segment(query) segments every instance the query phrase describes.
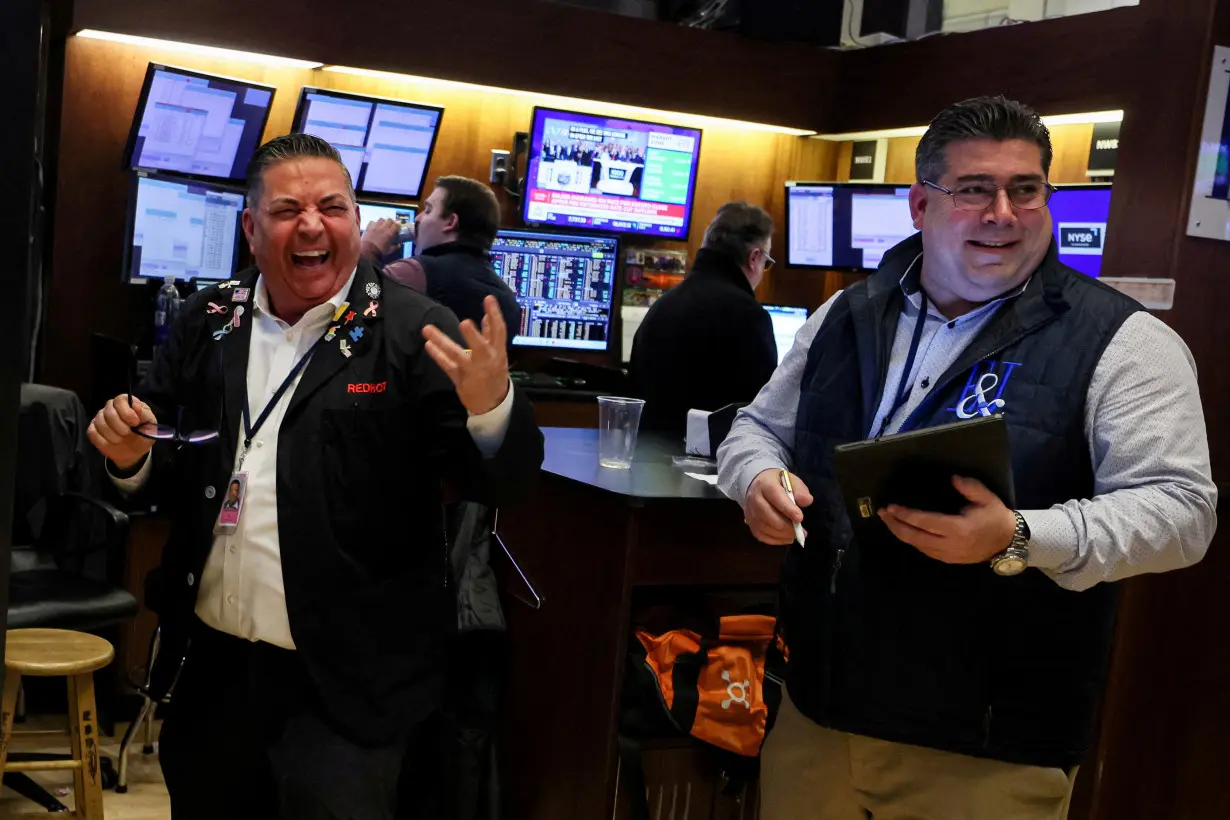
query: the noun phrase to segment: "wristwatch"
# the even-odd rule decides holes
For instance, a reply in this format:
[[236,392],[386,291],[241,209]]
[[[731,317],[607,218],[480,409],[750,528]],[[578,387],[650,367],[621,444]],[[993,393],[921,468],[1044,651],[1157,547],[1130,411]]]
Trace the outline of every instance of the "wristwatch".
[[1029,552],[1028,546],[1031,535],[1027,522],[1019,512],[1014,510],[1013,514],[1016,521],[1016,525],[1011,541],[1004,551],[992,557],[990,561],[993,571],[1002,576],[1012,576],[1021,573],[1028,565]]

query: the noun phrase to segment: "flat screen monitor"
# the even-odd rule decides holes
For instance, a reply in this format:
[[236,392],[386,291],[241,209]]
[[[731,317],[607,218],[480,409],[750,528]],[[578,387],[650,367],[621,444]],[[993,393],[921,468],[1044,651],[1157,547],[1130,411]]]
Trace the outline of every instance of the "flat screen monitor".
[[[387,203],[358,201],[359,210],[361,234],[370,223],[382,219],[391,219],[401,224],[403,231],[414,223],[417,211],[416,207],[403,205],[391,205]],[[414,254],[414,242],[405,242],[402,247],[401,258],[411,258]]]
[[908,194],[911,186],[890,184],[786,182],[787,221],[787,265],[795,267],[819,267],[855,271],[876,270],[886,250],[917,232],[910,216]]
[[688,237],[702,134],[701,130],[537,107],[533,116],[523,215],[528,224],[599,230],[681,240]]
[[806,308],[792,306],[764,305],[765,310],[769,313],[772,322],[777,351],[779,366],[793,345],[795,336],[807,321],[808,315]]
[[326,140],[337,149],[350,173],[357,193],[419,198],[435,146],[444,109],[437,106],[339,92],[311,87],[303,87],[293,121],[293,131],[311,134]]
[[1092,277],[1100,276],[1103,249],[1105,245],[1111,196],[1111,184],[1060,185],[1049,202],[1058,254],[1061,262]]
[[616,289],[619,240],[608,236],[513,230],[501,230],[493,246],[490,257],[494,271],[515,291],[521,310],[521,322],[512,343],[516,346],[604,351],[610,347],[612,306]]
[[174,277],[180,281],[228,279],[235,273],[242,238],[241,217],[244,206],[244,194],[238,188],[221,183],[142,171],[134,172],[130,189],[123,278],[128,281]]
[[274,94],[274,87],[151,63],[148,67],[127,144],[124,161],[126,168],[159,170],[196,176],[242,181],[251,157],[261,142]]

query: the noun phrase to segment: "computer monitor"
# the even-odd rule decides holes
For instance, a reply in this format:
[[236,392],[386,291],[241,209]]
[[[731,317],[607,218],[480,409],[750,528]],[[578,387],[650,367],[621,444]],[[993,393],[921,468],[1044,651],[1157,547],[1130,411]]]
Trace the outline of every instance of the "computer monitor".
[[764,305],[765,310],[769,313],[772,322],[777,351],[779,366],[793,345],[795,336],[807,321],[808,315],[806,308],[792,306]]
[[533,113],[523,210],[524,221],[538,225],[600,230],[682,240],[688,237],[702,134],[701,130],[537,107]]
[[1049,203],[1058,255],[1061,262],[1092,277],[1100,276],[1103,249],[1105,245],[1111,196],[1111,184],[1088,184],[1084,185],[1060,185]]
[[160,280],[169,275],[186,282],[191,279],[213,280],[230,278],[236,270],[242,234],[240,218],[244,207],[244,193],[237,188],[220,183],[137,170],[133,175],[130,187],[123,275],[126,281]]
[[[369,224],[380,219],[392,219],[403,226],[403,231],[414,223],[417,211],[416,207],[404,205],[392,205],[387,203],[363,201],[358,201],[361,231],[361,235]],[[411,258],[414,254],[414,242],[405,242],[402,247],[401,258]]]
[[303,87],[292,125],[293,132],[312,134],[328,141],[341,155],[358,193],[417,198],[421,195],[424,179],[434,150],[443,113],[442,107],[309,87]]
[[786,265],[794,267],[818,267],[854,271],[875,270],[887,250],[916,232],[910,214],[908,196],[910,186],[893,184],[786,182],[787,242]]
[[617,237],[515,230],[501,230],[489,254],[493,268],[514,291],[521,307],[521,323],[512,342],[515,346],[605,351],[610,347],[612,306],[616,289],[619,243]]
[[244,178],[248,163],[261,141],[275,91],[274,87],[152,63],[148,67],[125,151],[124,164],[126,169],[150,169],[219,179],[240,180]]

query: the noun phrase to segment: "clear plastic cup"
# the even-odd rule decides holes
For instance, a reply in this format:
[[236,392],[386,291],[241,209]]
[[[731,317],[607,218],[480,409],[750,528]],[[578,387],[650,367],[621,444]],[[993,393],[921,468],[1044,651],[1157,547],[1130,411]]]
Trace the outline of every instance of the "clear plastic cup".
[[640,419],[644,403],[642,399],[603,396],[598,398],[599,412],[599,425],[598,458],[600,466],[615,469],[630,469],[635,451]]

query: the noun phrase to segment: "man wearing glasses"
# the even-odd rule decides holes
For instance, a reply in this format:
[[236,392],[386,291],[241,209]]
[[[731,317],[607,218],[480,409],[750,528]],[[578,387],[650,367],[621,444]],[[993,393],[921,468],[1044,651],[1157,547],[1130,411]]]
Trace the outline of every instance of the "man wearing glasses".
[[630,376],[635,394],[646,401],[640,426],[683,434],[689,409],[713,411],[730,403],[751,401],[768,380],[777,364],[777,350],[771,318],[753,293],[771,266],[773,220],[762,208],[739,201],[723,204],[706,231],[704,242],[683,282],[659,298],[650,309],[636,333],[630,360]]
[[[752,534],[768,544],[791,544],[797,521],[807,530],[806,548],[790,547],[782,569],[782,628],[788,651],[787,697],[762,753],[762,820],[960,817],[1054,820],[1065,817],[1076,767],[1089,747],[1109,658],[1119,579],[1189,566],[1204,556],[1216,525],[1216,500],[1194,363],[1181,339],[1136,302],[1059,263],[1052,239],[1049,132],[1034,111],[997,96],[967,100],[939,113],[918,146],[910,205],[917,234],[888,252],[875,275],[832,298],[809,320],[764,392],[741,413],[719,452],[719,486],[742,505]],[[1009,429],[1017,511],[975,481],[953,477],[968,504],[957,516],[887,506],[877,512],[897,541],[859,548],[831,463],[835,445],[1002,412]],[[778,482],[782,468],[791,470],[796,507]]]
[[[249,165],[244,230],[258,266],[188,299],[143,384],[107,403],[90,425],[89,434],[122,489],[157,491],[174,521],[163,555],[161,592],[151,604],[159,613],[163,638],[154,676],[164,690],[168,667],[177,678],[161,736],[160,757],[175,820],[272,817],[300,820],[392,820],[405,756],[428,747],[421,728],[441,700],[446,642],[457,621],[442,506],[446,485],[470,500],[508,504],[532,485],[544,453],[530,404],[509,382],[505,326],[494,297],[487,298],[481,329],[409,288],[388,281],[376,266],[360,260],[360,218],[348,172],[336,151],[321,138],[295,133],[262,145]],[[409,793],[427,792],[432,776],[410,766]]]

